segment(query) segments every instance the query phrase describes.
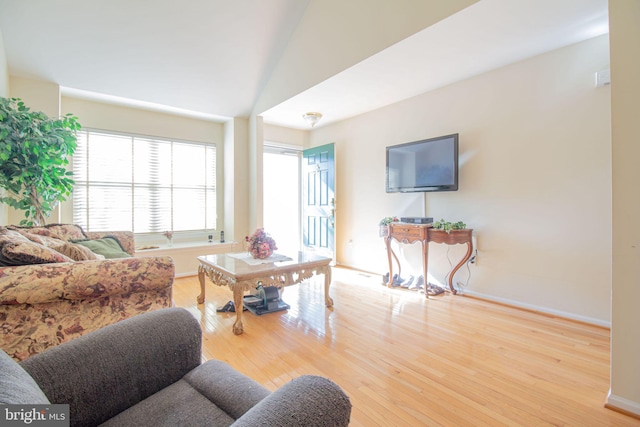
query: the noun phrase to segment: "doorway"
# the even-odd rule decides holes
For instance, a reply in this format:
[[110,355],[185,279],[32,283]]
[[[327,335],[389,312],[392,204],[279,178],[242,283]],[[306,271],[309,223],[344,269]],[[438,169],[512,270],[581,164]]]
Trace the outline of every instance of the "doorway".
[[335,145],[331,143],[303,150],[302,173],[303,181],[302,212],[303,246],[305,251],[314,251],[321,255],[331,258],[335,261],[336,198],[335,193]]
[[301,216],[300,201],[300,168],[302,155],[300,150],[269,145],[265,141],[263,159],[263,222],[264,228],[275,240],[278,248],[277,252],[282,254],[295,255],[301,248],[300,220]]

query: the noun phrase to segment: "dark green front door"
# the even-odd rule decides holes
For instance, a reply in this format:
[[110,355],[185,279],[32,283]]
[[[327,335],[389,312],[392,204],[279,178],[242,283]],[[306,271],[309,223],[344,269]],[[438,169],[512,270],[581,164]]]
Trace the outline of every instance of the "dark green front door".
[[334,143],[303,150],[303,198],[302,202],[303,208],[303,242],[305,251],[315,251],[322,255],[334,258],[335,248],[335,158]]

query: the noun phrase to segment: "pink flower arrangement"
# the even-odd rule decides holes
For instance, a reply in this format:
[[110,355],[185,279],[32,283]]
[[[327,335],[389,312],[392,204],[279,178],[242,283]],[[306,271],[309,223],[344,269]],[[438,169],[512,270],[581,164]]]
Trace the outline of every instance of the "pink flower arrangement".
[[258,228],[252,235],[244,237],[247,244],[247,249],[254,258],[261,259],[267,258],[273,254],[273,251],[278,249],[276,243],[270,235],[265,232],[263,228]]

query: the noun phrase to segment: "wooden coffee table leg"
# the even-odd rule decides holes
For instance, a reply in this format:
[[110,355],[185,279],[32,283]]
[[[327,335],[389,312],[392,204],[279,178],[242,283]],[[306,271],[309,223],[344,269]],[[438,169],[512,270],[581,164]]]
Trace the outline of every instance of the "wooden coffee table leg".
[[233,333],[236,335],[240,335],[244,332],[242,319],[243,313],[243,298],[244,292],[241,286],[236,286],[233,292],[234,304],[236,312],[236,320],[233,326]]
[[201,291],[199,296],[197,298],[197,303],[200,304],[204,303],[205,297],[205,275],[204,268],[200,265],[198,269],[198,277],[200,284]]
[[333,307],[333,301],[331,297],[330,298],[329,290],[332,279],[332,273],[331,268],[332,267],[328,266],[324,269],[324,274],[325,284],[324,282],[325,301],[326,307]]

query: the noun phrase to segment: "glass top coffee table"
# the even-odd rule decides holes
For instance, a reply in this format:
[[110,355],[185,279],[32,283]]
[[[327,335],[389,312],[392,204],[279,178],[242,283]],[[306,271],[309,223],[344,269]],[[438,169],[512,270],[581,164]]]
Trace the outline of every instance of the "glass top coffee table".
[[333,307],[333,301],[329,295],[329,289],[331,282],[331,269],[330,264],[333,259],[306,252],[298,252],[296,256],[291,256],[286,260],[255,264],[259,260],[253,260],[249,254],[245,253],[229,253],[201,256],[197,257],[199,263],[198,274],[201,290],[197,300],[200,305],[205,301],[205,276],[209,278],[213,284],[220,286],[228,286],[233,292],[233,298],[236,309],[236,320],[233,326],[234,334],[239,335],[244,332],[242,320],[243,311],[244,293],[256,288],[259,283],[265,286],[274,286],[280,289],[286,286],[297,284],[311,277],[315,274],[324,274],[324,282],[325,303],[327,307]]

